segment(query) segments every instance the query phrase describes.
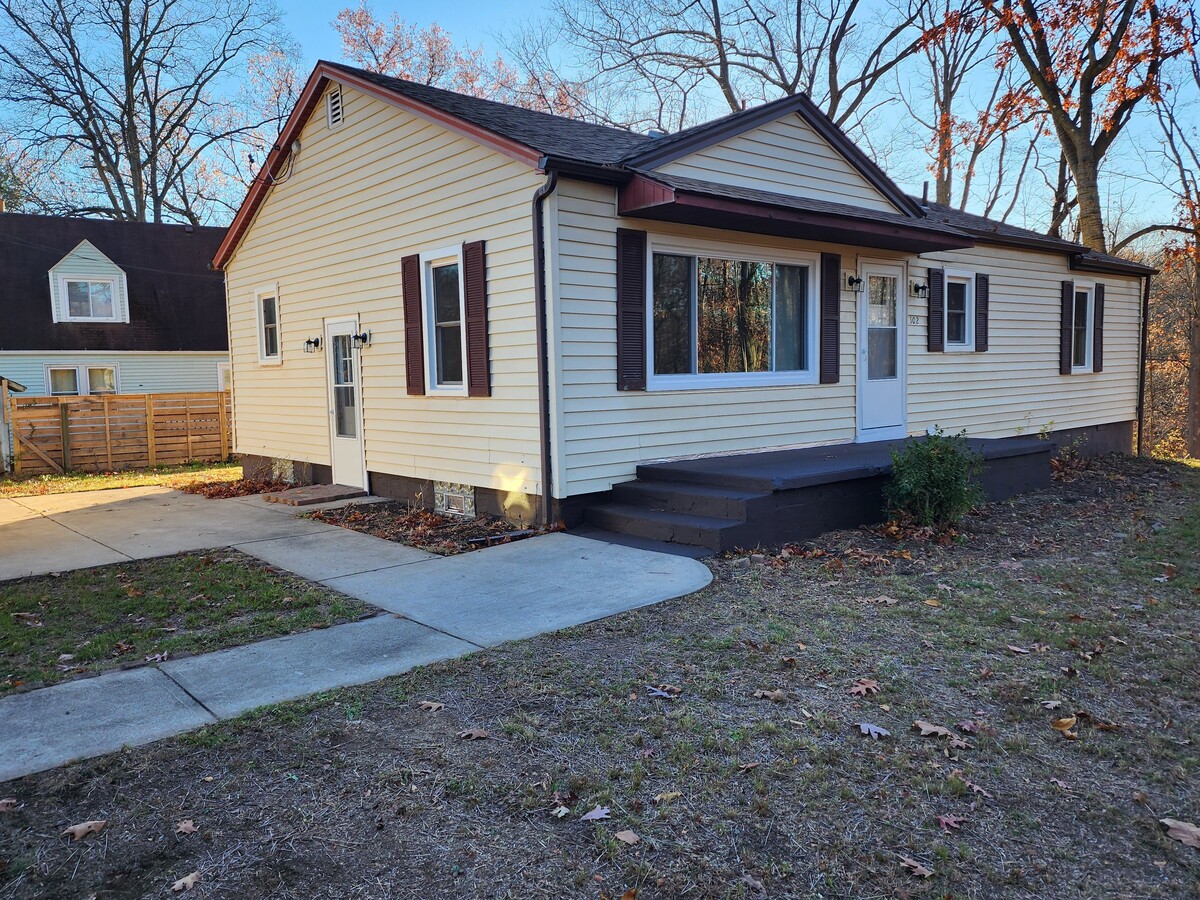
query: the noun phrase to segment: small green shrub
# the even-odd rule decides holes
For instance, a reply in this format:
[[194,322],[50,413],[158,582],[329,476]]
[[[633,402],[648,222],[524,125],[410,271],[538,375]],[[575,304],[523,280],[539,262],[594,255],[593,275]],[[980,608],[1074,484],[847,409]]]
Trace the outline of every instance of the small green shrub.
[[938,427],[925,437],[906,441],[903,446],[892,450],[893,472],[891,482],[885,487],[885,499],[889,514],[895,517],[905,517],[922,526],[946,527],[956,524],[976,505],[984,500],[984,492],[975,478],[982,469],[983,455],[970,451],[965,432],[948,436]]

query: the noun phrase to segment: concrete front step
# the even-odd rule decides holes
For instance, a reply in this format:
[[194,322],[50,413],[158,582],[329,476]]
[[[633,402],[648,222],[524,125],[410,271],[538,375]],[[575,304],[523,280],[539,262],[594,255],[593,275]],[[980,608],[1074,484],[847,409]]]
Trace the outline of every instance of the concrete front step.
[[743,519],[737,518],[708,516],[668,511],[615,502],[609,502],[588,507],[585,514],[587,522],[596,527],[610,531],[660,541],[687,544],[717,551],[726,549],[731,545],[724,533],[740,528],[745,524]]
[[661,511],[719,518],[728,518],[745,522],[756,501],[760,501],[769,496],[769,492],[753,492],[694,484],[641,479],[614,485],[612,492],[612,502]]
[[366,496],[367,492],[360,488],[341,485],[327,485],[315,484],[292,488],[279,492],[263,494],[263,499],[270,502],[299,507],[357,498]]

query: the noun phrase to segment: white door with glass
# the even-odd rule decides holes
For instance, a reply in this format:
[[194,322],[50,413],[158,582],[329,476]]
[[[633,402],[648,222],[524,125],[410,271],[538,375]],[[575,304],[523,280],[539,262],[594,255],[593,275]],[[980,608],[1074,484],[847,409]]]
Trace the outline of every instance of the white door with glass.
[[360,371],[360,350],[354,347],[354,334],[358,332],[357,320],[327,321],[325,335],[325,354],[328,368],[332,477],[334,483],[367,489],[362,425]]
[[905,387],[906,381],[904,268],[898,264],[863,264],[858,294],[859,350],[858,371],[859,441],[865,441],[906,436]]

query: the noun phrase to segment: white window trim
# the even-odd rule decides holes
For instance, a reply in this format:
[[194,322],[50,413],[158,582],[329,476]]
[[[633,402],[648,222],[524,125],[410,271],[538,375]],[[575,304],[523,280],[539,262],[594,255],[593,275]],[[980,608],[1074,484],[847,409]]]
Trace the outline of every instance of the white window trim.
[[[646,269],[646,366],[648,391],[682,391],[808,385],[817,384],[819,380],[819,275],[820,255],[816,253],[692,239],[657,239],[652,236],[647,240]],[[806,350],[809,368],[801,371],[738,373],[710,373],[657,375],[654,371],[653,261],[655,253],[699,257],[706,257],[807,267],[808,343]],[[693,303],[693,338],[695,334],[695,307]],[[772,329],[774,325],[774,310],[772,310]]]
[[[330,130],[336,130],[342,127],[345,121],[345,98],[340,84],[335,83],[331,89],[325,94],[325,106],[327,126]],[[339,118],[337,122],[334,122],[332,112],[332,97],[336,94],[339,99]]]
[[216,363],[217,385],[217,391],[224,391],[225,377],[228,372],[230,376],[230,382],[232,385],[232,365],[231,361],[221,361]]
[[[1094,364],[1095,282],[1087,283],[1076,282],[1072,291],[1071,344],[1072,374],[1092,373]],[[1074,360],[1074,313],[1075,295],[1081,292],[1086,292],[1088,297],[1087,304],[1087,319],[1085,336],[1086,342],[1086,357],[1084,365],[1075,365]]]
[[[424,362],[426,395],[466,397],[468,393],[468,365],[466,335],[465,276],[461,245],[421,253],[419,257],[421,269],[421,284],[423,311],[422,319],[425,356]],[[434,325],[434,301],[432,287],[432,270],[435,265],[455,262],[458,267],[460,344],[462,356],[463,382],[459,385],[438,385],[436,361],[436,329]]]
[[[259,365],[281,365],[283,348],[281,306],[279,296],[278,285],[266,285],[261,287],[254,292],[254,301],[256,313],[257,329],[257,349]],[[262,300],[266,297],[273,297],[275,304],[277,351],[275,355],[269,357],[265,353],[265,326],[262,308]]]
[[[86,363],[66,364],[44,363],[44,379],[47,395],[52,396],[113,396],[121,393],[121,384],[120,365],[116,362],[84,362]],[[88,373],[89,369],[112,369],[114,373],[115,394],[104,393],[91,394]],[[74,370],[76,374],[76,382],[78,390],[76,394],[53,394],[50,374],[52,370]]]
[[967,340],[959,343],[952,343],[948,337],[948,293],[943,289],[943,352],[975,352],[975,295],[976,273],[966,270],[944,269],[945,286],[952,282],[965,283],[965,333]]
[[[58,299],[52,304],[53,322],[106,323],[125,323],[129,322],[127,303],[122,301],[126,285],[124,275],[115,276],[111,274],[99,275],[57,273],[51,271],[51,296]],[[70,316],[67,282],[80,282],[107,283],[111,286],[114,313],[110,316]]]

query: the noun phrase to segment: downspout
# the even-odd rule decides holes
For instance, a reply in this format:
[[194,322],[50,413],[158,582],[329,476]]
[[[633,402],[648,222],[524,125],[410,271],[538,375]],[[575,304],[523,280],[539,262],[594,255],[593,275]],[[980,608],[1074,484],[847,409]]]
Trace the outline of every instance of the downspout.
[[1152,275],[1148,274],[1144,277],[1141,314],[1140,357],[1137,406],[1137,430],[1136,453],[1139,457],[1144,454],[1144,407],[1147,372],[1149,317],[1149,303],[1150,299]]
[[541,473],[542,487],[540,520],[542,525],[548,526],[552,524],[551,416],[549,383],[550,373],[548,336],[548,305],[546,281],[546,258],[544,240],[544,212],[543,201],[555,190],[558,179],[557,171],[552,170],[547,173],[546,181],[535,192],[532,199],[532,211],[535,266],[535,307],[538,350],[538,393],[541,452]]

